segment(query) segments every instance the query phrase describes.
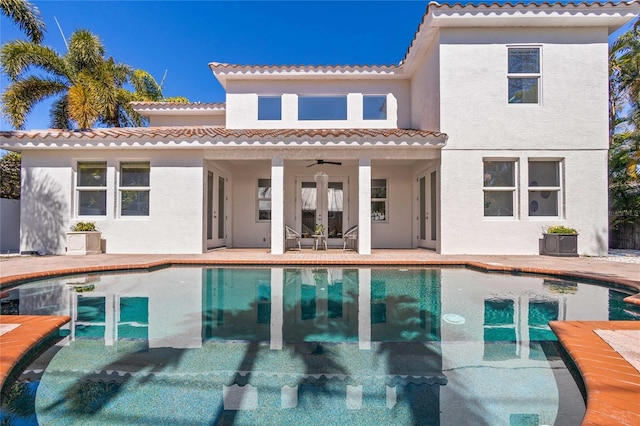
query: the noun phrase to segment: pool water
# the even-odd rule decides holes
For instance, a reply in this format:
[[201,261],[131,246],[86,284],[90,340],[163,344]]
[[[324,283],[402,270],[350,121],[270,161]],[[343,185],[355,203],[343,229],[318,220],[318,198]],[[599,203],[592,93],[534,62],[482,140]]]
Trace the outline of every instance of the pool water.
[[40,314],[72,316],[61,340],[27,367],[16,383],[5,386],[0,416],[3,424],[155,424],[180,425],[205,424],[368,424],[461,424],[514,425],[579,424],[585,409],[582,395],[548,322],[552,320],[637,320],[640,316],[638,309],[622,302],[625,294],[603,286],[541,277],[487,274],[465,269],[273,268],[169,268],[148,273],[72,276],[20,285],[2,297],[2,314]]

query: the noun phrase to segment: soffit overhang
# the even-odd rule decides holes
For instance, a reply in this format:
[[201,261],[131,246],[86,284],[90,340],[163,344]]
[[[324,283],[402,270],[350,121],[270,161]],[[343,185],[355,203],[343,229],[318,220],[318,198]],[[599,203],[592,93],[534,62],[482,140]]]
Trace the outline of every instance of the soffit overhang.
[[439,149],[446,145],[447,135],[440,132],[409,129],[231,129],[208,126],[189,126],[181,127],[162,127],[118,128],[95,129],[78,131],[55,130],[9,131],[0,132],[0,148],[18,152],[31,150],[54,149],[135,149],[147,148],[160,149],[229,147],[230,148],[245,147],[253,148],[260,147],[427,147]]

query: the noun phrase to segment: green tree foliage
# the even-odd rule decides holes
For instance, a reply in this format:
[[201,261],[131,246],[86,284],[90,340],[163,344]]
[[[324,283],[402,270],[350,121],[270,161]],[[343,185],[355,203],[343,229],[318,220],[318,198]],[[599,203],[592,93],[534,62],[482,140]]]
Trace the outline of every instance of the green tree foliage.
[[612,224],[633,220],[640,216],[640,181],[639,177],[640,157],[640,21],[637,20],[632,28],[618,39],[611,47],[609,59],[610,105],[610,141],[609,164],[610,218]]
[[20,199],[21,167],[21,154],[13,152],[7,152],[0,160],[0,198],[13,199]]
[[41,43],[44,35],[45,25],[41,18],[38,8],[28,1],[22,0],[0,0],[0,11],[6,16],[17,24],[26,34],[29,39],[34,43]]
[[[24,129],[27,116],[38,102],[51,97],[55,98],[50,111],[51,127],[62,129],[80,128],[85,129],[99,125],[109,127],[141,126],[147,122],[128,105],[132,101],[153,101],[164,100],[161,88],[148,73],[117,62],[113,58],[105,56],[106,50],[97,36],[86,30],[77,30],[71,36],[66,54],[62,55],[50,48],[22,40],[12,41],[3,45],[0,51],[0,68],[12,81],[2,95],[2,112],[16,129]],[[134,87],[134,91],[126,89],[128,84]]]

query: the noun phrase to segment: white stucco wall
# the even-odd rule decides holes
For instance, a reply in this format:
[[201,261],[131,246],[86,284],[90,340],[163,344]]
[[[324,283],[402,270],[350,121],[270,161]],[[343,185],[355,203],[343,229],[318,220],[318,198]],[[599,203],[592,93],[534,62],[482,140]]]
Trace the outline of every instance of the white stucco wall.
[[[521,151],[493,150],[489,151],[471,150],[465,151],[443,150],[441,166],[442,179],[441,196],[441,254],[539,254],[538,240],[542,238],[542,232],[546,227],[559,224],[575,228],[579,231],[578,250],[579,254],[600,255],[607,252],[608,238],[606,151],[567,151],[535,150]],[[562,160],[564,187],[560,217],[528,217],[528,163],[529,159],[551,159]],[[484,217],[483,190],[483,157],[506,158],[517,161],[516,184],[516,212],[513,218]]]
[[[94,221],[101,232],[106,244],[106,253],[202,253],[203,198],[202,155],[200,151],[141,150],[43,151],[24,151],[23,153],[22,171],[21,250],[63,254],[65,250],[65,233],[71,224],[80,221]],[[150,161],[150,213],[148,217],[118,217],[116,168],[121,161]],[[74,204],[75,194],[74,171],[78,161],[107,161],[107,216],[76,216]]]
[[440,69],[439,46],[436,40],[430,47],[425,57],[422,62],[417,68],[411,80],[411,124],[412,128],[436,131],[440,131]]
[[[537,254],[543,227],[560,224],[579,229],[578,251],[582,254],[595,255],[606,253],[608,244],[607,189],[608,108],[607,57],[607,28],[474,29],[443,29],[440,36],[441,110],[442,131],[449,135],[447,145],[442,151],[442,176],[441,199],[442,215],[441,250],[443,254],[463,253],[488,254]],[[527,164],[529,158],[564,160],[564,213],[558,218],[528,217]],[[483,218],[483,158],[505,158],[518,160],[519,170],[516,183],[519,192],[516,216],[508,219]],[[507,47],[519,44],[541,46],[540,104],[507,104]]]
[[[226,100],[227,110],[226,127],[234,129],[255,128],[407,128],[411,125],[410,114],[410,84],[408,80],[364,80],[312,80],[264,81],[228,81],[227,86],[227,95]],[[347,120],[324,121],[320,120],[298,120],[297,95],[347,95]],[[387,120],[363,120],[362,115],[362,95],[387,95]],[[258,95],[271,96],[282,95],[282,119],[258,121]]]

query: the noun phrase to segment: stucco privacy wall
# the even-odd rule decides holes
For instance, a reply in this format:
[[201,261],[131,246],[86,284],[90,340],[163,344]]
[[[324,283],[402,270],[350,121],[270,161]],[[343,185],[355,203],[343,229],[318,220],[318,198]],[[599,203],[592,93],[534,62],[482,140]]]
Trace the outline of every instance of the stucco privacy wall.
[[[234,129],[251,128],[383,128],[410,128],[410,84],[408,80],[374,79],[368,81],[364,80],[335,80],[239,81],[231,80],[227,82],[227,91],[226,100],[227,108],[226,127]],[[318,120],[298,120],[297,95],[347,95],[347,120],[326,121]],[[363,94],[380,95],[387,95],[387,120],[362,120],[362,98]],[[258,121],[258,95],[271,96],[282,95],[282,120],[272,120]]]
[[[441,254],[501,254],[506,253],[527,255],[539,253],[538,240],[542,238],[542,232],[547,226],[561,224],[576,228],[579,232],[578,253],[588,255],[606,255],[608,245],[607,190],[607,176],[606,172],[607,150],[586,150],[582,151],[542,150],[515,151],[499,150],[485,151],[475,150],[442,150],[441,172],[444,177],[441,183]],[[529,158],[563,159],[564,190],[562,199],[564,216],[560,218],[528,217],[528,162]],[[483,159],[488,157],[517,160],[516,189],[517,211],[514,218],[484,218],[483,213]],[[604,173],[594,173],[593,169],[604,169]]]
[[[441,121],[442,130],[450,136],[445,149],[491,149],[495,148],[514,149],[608,149],[608,63],[607,28],[471,28],[457,29],[443,28],[440,33]],[[540,105],[526,104],[507,104],[507,47],[519,45],[541,46]],[[597,172],[606,174],[606,168]]]
[[[102,237],[106,242],[106,250],[111,253],[202,253],[202,247],[203,198],[202,151],[144,150],[93,150],[89,152],[76,150],[52,151],[36,151],[24,150],[22,158],[23,200],[21,211],[21,251],[36,251],[42,254],[65,253],[65,233],[71,224],[77,221],[94,221],[102,233]],[[117,169],[121,161],[149,161],[151,166],[150,173],[150,215],[146,217],[117,217]],[[75,172],[78,161],[107,161],[107,217],[91,216],[76,217],[74,206]]]

